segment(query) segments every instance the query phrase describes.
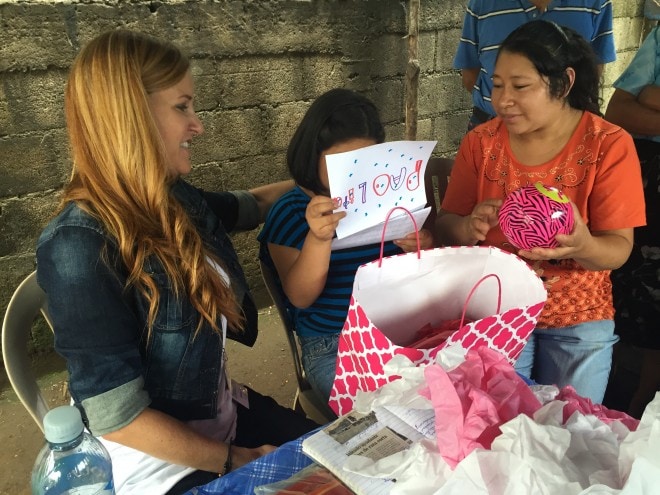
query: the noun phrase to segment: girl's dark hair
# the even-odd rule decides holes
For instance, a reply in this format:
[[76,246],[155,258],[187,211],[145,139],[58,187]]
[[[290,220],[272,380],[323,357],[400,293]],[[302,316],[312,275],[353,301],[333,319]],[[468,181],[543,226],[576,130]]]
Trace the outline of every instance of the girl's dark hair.
[[587,41],[575,31],[567,27],[562,27],[553,22],[539,20],[525,23],[510,34],[501,45],[498,54],[504,52],[520,54],[529,59],[539,73],[548,79],[550,95],[555,98],[563,98],[571,84],[565,70],[570,66],[575,72],[575,81],[566,98],[570,106],[579,110],[585,110],[601,116],[599,90],[600,78],[598,68],[599,62],[597,56]]
[[317,194],[328,194],[326,187],[321,183],[318,172],[318,165],[321,154],[330,147],[348,140],[358,138],[369,138],[381,144],[386,136],[375,105],[368,98],[353,91],[345,89],[333,89],[323,94],[314,101],[301,121],[290,142],[287,152],[287,164],[291,175],[297,184],[310,190]]

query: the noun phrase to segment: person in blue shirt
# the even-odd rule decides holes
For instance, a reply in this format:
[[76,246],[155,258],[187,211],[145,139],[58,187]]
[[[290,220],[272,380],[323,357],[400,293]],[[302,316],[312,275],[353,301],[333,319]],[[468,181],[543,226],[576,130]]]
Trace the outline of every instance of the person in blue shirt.
[[469,0],[464,20],[463,28],[458,48],[453,65],[455,69],[460,69],[464,88],[472,94],[473,110],[467,130],[494,117],[495,113],[491,100],[493,71],[499,47],[504,39],[519,26],[533,20],[541,20],[552,21],[561,26],[572,28],[589,42],[602,64],[614,61],[616,57],[612,28],[613,16],[611,0]]
[[[271,208],[258,238],[262,245],[260,255],[263,261],[276,270],[300,343],[304,370],[313,388],[323,400],[328,401],[334,379],[339,335],[346,319],[355,274],[358,267],[377,258],[380,253],[380,243],[332,251],[331,245],[337,225],[347,213],[335,210],[335,206],[329,194],[326,155],[350,151],[383,142],[385,133],[376,108],[370,100],[355,92],[345,89],[332,89],[314,101],[301,121],[290,142],[287,154],[287,165],[297,187],[283,195]],[[385,244],[384,255],[388,255],[416,249],[415,233],[411,233],[403,239]],[[422,228],[419,235],[422,248],[432,247],[431,233]]]
[[213,193],[197,189],[183,179],[191,170],[191,155],[195,140],[205,130],[194,109],[195,95],[189,60],[175,46],[133,31],[115,30],[97,36],[82,49],[71,67],[65,94],[65,112],[74,170],[62,194],[62,207],[40,235],[37,246],[37,281],[47,295],[57,351],[65,358],[69,377],[69,391],[90,432],[101,439],[111,455],[116,494],[179,494],[230,471],[319,426],[262,394],[230,382],[226,370],[225,338],[234,338],[251,346],[256,336],[257,312],[228,232],[256,228],[274,199],[293,186],[291,180],[263,186],[247,191]]
[[[625,265],[612,273],[616,328],[623,342],[631,343],[644,349],[639,386],[630,403],[628,413],[639,418],[646,405],[660,387],[660,276],[660,27],[656,26],[648,35],[628,67],[614,83],[615,90],[609,102],[605,116],[607,120],[619,125],[633,135],[642,170],[646,208],[647,226],[634,229],[635,241],[631,256]],[[656,12],[660,18],[660,6]]]

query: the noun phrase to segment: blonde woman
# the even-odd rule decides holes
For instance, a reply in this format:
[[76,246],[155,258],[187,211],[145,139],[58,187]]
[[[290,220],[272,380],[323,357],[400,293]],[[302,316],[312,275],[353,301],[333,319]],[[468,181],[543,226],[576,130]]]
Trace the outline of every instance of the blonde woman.
[[72,399],[82,412],[90,432],[101,437],[111,453],[117,494],[181,493],[260,456],[314,428],[316,424],[245,387],[231,386],[226,377],[224,350],[227,335],[251,345],[256,337],[256,311],[227,231],[257,227],[273,200],[292,186],[287,182],[261,187],[248,192],[206,193],[181,180],[191,169],[190,157],[193,140],[205,130],[194,110],[194,88],[188,61],[174,46],[131,31],[113,31],[98,36],[83,49],[72,66],[65,94],[65,108],[73,161],[72,178],[64,190],[61,210],[41,234],[37,248],[37,280],[48,296],[54,328],[56,349],[67,361]]

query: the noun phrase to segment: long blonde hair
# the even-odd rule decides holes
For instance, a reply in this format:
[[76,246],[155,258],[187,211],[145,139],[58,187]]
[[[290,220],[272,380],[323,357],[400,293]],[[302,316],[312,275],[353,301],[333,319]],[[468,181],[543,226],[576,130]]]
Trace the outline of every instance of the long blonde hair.
[[149,305],[147,328],[150,336],[159,306],[159,289],[143,265],[151,255],[160,260],[178,298],[187,296],[201,316],[197,329],[206,321],[215,331],[219,331],[217,320],[223,314],[232,328],[241,328],[243,320],[233,292],[209,262],[209,258],[222,266],[221,262],[209,251],[183,207],[170,193],[172,180],[167,167],[163,142],[149,107],[148,94],[176,85],[189,70],[189,61],[175,46],[136,32],[117,30],[102,34],[85,46],[74,62],[70,72],[65,94],[65,112],[73,160],[73,170],[71,180],[64,190],[63,203],[73,201],[100,221],[117,243],[121,260],[128,270],[127,288],[133,286],[145,297]]

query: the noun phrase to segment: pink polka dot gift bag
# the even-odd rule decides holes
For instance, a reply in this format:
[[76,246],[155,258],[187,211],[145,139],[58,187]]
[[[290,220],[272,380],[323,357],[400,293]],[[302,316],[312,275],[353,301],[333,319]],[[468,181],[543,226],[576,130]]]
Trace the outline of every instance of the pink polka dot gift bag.
[[[458,343],[467,349],[485,346],[501,352],[512,365],[522,350],[535,326],[547,296],[541,280],[521,258],[494,247],[464,246],[431,249],[382,258],[358,267],[356,274],[348,314],[340,336],[335,380],[329,401],[330,406],[339,416],[351,411],[358,390],[371,391],[399,377],[385,375],[384,366],[394,355],[404,355],[416,365],[424,365],[433,361],[439,350],[448,345]],[[434,347],[420,346],[421,342],[434,342]]]

